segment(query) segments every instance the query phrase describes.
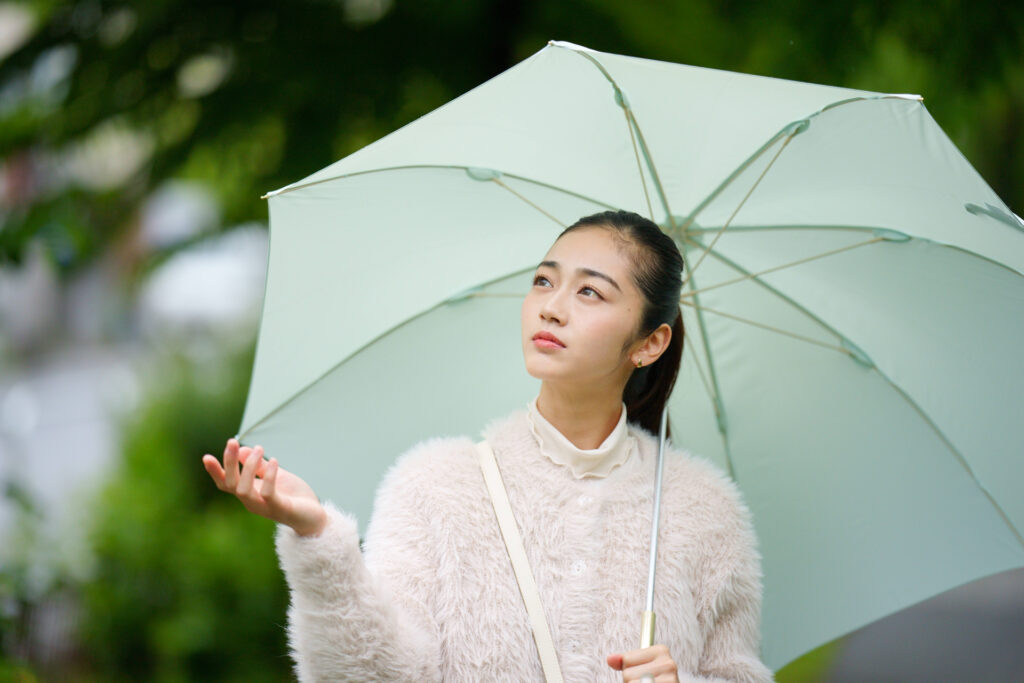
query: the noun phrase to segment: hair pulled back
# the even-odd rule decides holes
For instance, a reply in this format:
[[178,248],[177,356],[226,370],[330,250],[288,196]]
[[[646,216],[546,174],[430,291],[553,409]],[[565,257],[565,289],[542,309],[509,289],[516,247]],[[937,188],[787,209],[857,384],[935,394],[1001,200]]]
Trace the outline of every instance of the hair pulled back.
[[631,274],[633,282],[645,298],[637,338],[647,336],[664,323],[670,325],[672,334],[669,346],[659,359],[650,365],[634,370],[624,389],[623,400],[626,405],[628,420],[655,434],[659,431],[661,414],[674,386],[680,365],[684,341],[684,331],[679,302],[682,283],[683,260],[675,242],[652,221],[633,212],[619,210],[602,212],[581,218],[563,231],[559,237],[572,231],[584,228],[601,228],[610,230],[625,243],[632,262]]

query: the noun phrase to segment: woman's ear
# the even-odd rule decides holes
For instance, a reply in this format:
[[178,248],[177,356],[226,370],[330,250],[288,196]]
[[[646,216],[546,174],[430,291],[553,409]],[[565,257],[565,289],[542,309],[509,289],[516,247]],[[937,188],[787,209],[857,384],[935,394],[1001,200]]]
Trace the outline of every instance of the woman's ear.
[[639,346],[635,347],[630,356],[634,365],[647,366],[655,362],[667,349],[670,343],[672,335],[672,329],[668,324],[663,323],[646,337],[638,342]]

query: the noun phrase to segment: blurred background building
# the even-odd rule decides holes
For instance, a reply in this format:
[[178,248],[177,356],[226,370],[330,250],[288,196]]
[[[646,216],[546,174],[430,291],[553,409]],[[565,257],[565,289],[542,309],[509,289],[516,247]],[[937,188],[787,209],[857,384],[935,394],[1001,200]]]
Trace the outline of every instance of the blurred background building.
[[[0,5],[0,680],[280,680],[290,675],[283,635],[284,591],[273,555],[270,524],[245,515],[234,501],[220,499],[198,464],[202,452],[217,452],[239,424],[262,295],[268,246],[264,192],[295,181],[461,94],[538,50],[549,39],[565,39],[604,51],[870,90],[923,93],[931,113],[999,195],[1020,214],[1024,191],[1024,7],[1017,3],[859,1],[635,0],[294,0],[290,2],[27,0]],[[779,680],[886,681],[1024,681],[1024,572],[1012,572],[959,589],[863,629],[780,671]]]

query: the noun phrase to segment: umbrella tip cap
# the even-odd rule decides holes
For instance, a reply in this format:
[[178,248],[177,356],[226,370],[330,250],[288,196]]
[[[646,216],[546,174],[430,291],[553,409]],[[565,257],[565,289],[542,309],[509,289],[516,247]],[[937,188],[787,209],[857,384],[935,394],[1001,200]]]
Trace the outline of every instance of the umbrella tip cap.
[[478,167],[467,167],[466,172],[470,178],[480,181],[496,180],[502,177],[502,173],[494,169]]
[[804,132],[808,129],[811,124],[810,118],[804,118],[791,123],[786,127],[785,134],[792,137]]
[[881,228],[873,229],[872,233],[875,237],[886,241],[895,242],[904,242],[908,241],[912,238],[905,233],[896,230]]

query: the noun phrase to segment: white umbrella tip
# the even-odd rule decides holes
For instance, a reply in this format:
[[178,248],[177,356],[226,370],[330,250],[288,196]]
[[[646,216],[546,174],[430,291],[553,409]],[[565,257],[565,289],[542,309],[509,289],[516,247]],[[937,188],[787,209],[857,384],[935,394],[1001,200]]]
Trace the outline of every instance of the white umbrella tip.
[[549,46],[565,48],[577,51],[594,52],[594,50],[571,42],[558,40],[549,40],[548,43]]

